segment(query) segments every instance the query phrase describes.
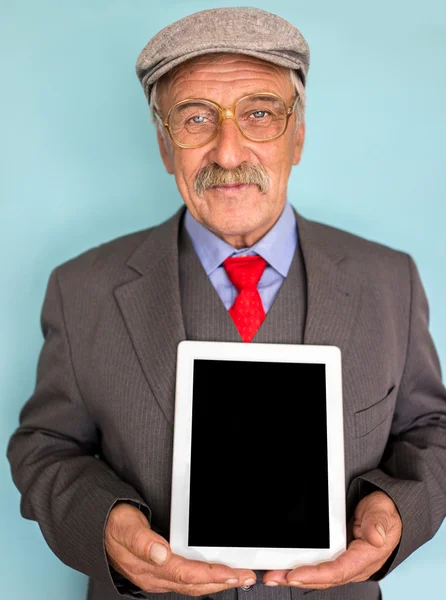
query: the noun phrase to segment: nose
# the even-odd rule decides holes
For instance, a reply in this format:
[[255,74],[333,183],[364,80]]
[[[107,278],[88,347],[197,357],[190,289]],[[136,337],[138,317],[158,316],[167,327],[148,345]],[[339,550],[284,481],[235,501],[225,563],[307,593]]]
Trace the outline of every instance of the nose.
[[219,131],[214,141],[214,147],[212,153],[212,160],[217,163],[223,168],[229,170],[235,168],[243,162],[249,159],[248,151],[245,145],[245,139],[232,118],[224,118]]

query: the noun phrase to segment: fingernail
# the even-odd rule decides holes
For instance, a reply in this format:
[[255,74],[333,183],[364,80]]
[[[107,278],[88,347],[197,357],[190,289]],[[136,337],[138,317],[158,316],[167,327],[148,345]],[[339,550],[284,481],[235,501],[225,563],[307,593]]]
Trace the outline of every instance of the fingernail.
[[276,586],[279,584],[275,581],[269,581],[264,583],[266,584],[264,585],[269,586]]
[[231,578],[225,581],[227,582],[225,583],[230,584],[237,584],[239,580],[236,578]]
[[155,563],[159,565],[163,564],[167,557],[167,548],[163,544],[157,543],[152,544],[150,551],[150,559]]
[[378,524],[375,526],[377,530],[381,536],[384,542],[386,536],[385,531],[382,525],[380,524]]
[[297,586],[302,585],[302,582],[298,581],[290,581],[289,584],[293,586]]
[[244,581],[244,585],[247,586],[254,585],[256,582],[257,581],[253,578],[248,578],[248,579]]

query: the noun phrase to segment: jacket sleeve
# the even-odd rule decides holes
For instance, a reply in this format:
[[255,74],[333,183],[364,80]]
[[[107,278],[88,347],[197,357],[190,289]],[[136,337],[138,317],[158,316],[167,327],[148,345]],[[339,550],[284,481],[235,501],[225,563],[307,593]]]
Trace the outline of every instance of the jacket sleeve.
[[395,503],[402,521],[402,536],[399,544],[383,568],[370,578],[377,581],[383,578],[415,550],[434,536],[446,514],[446,391],[442,383],[440,363],[429,330],[429,312],[427,300],[416,266],[412,258],[408,256],[411,285],[410,315],[409,334],[405,365],[399,388],[388,444],[379,467],[356,478],[351,484],[356,487],[358,500],[376,489],[386,492]]
[[96,580],[111,583],[124,598],[142,597],[136,587],[117,585],[118,575],[113,575],[106,556],[104,541],[104,531],[109,512],[118,501],[129,501],[137,504],[150,520],[150,509],[133,487],[121,480],[105,461],[101,459],[100,432],[82,399],[73,369],[56,269],[50,275],[41,315],[41,324],[44,342],[39,358],[35,391],[22,408],[19,417],[19,425],[9,441],[7,452],[13,480],[21,495],[20,511],[24,518],[37,521],[47,543],[62,562]]

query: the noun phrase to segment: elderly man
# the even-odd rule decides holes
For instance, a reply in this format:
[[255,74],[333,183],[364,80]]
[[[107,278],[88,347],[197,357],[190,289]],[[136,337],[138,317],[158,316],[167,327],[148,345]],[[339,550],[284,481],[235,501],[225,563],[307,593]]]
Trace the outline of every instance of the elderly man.
[[[414,262],[408,255],[304,218],[287,204],[287,184],[291,168],[300,162],[305,132],[304,111],[309,49],[299,30],[281,18],[254,8],[230,8],[199,12],[169,26],[152,39],[138,57],[137,72],[153,110],[162,160],[173,176],[186,206],[165,223],[98,246],[53,270],[41,314],[45,340],[39,362],[37,387],[20,414],[20,425],[7,447],[14,480],[22,494],[21,515],[38,522],[49,545],[63,562],[90,576],[88,599],[155,598],[157,593],[235,600],[249,594],[257,600],[297,600],[313,589],[311,598],[377,600],[380,596],[378,581],[435,533],[445,516],[446,394],[441,379],[439,362],[428,330],[427,301]],[[183,339],[227,341],[331,344],[342,348],[343,364],[347,516],[350,534],[347,551],[334,561],[283,571],[253,571],[186,559],[172,553],[168,542],[176,347]],[[248,486],[251,477],[263,477],[265,486],[280,486],[273,472],[256,471],[254,465],[242,465]],[[229,473],[211,473],[221,479],[222,494],[241,494],[243,490],[233,489]]]

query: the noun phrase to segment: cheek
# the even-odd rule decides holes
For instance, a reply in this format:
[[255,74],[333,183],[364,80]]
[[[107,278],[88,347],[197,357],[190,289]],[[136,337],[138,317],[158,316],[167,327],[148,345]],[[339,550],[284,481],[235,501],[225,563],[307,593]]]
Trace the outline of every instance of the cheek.
[[195,180],[201,168],[206,164],[203,160],[202,155],[197,153],[194,149],[178,149],[174,155],[174,174],[178,185],[185,185],[190,188],[193,187]]
[[283,173],[288,172],[290,168],[292,159],[292,149],[285,143],[274,149],[274,152],[266,152],[261,155],[257,153],[258,160],[268,172],[272,179],[283,179]]

